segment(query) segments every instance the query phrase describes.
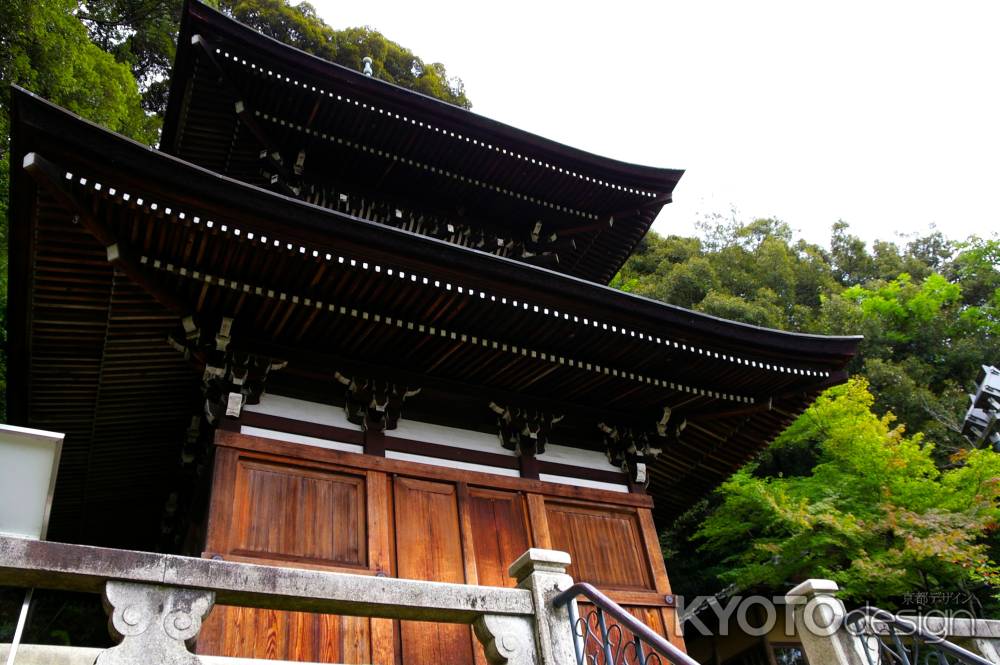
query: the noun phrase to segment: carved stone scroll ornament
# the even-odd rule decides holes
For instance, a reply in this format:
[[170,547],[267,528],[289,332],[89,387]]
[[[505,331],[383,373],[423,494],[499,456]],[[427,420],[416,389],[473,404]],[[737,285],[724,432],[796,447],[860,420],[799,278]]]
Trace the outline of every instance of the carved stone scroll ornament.
[[402,386],[387,380],[358,377],[348,377],[335,371],[335,379],[346,387],[345,411],[349,421],[360,426],[366,431],[382,432],[395,429],[401,416],[402,407],[405,400],[418,394],[422,389]]
[[498,432],[501,443],[504,448],[514,451],[520,456],[525,455],[536,455],[544,453],[549,436],[555,424],[561,421],[564,416],[548,414],[543,412],[516,407],[507,407],[491,402],[489,406],[498,416]]
[[483,645],[487,661],[491,665],[537,665],[538,661],[533,626],[530,618],[521,616],[489,615],[482,615],[474,622],[473,626],[476,636]]
[[201,665],[199,658],[187,650],[198,634],[204,618],[214,605],[214,593],[210,591],[112,581],[108,581],[105,587],[104,599],[106,608],[110,616],[109,627],[112,636],[119,640],[118,646],[102,651],[94,665],[136,665],[140,663],[156,663],[160,665]]

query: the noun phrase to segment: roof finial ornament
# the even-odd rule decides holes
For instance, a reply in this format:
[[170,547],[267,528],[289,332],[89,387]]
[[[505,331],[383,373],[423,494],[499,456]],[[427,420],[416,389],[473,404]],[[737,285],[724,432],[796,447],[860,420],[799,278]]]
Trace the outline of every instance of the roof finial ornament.
[[370,77],[373,76],[373,60],[370,56],[365,56],[362,61],[363,61],[363,74]]

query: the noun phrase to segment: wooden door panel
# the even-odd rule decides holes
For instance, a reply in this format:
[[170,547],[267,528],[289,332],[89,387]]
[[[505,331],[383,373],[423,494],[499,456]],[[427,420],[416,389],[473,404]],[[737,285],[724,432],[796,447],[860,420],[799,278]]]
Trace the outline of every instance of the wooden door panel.
[[[368,571],[369,551],[366,474],[240,455],[234,460],[221,460],[213,489],[213,517],[208,540],[224,558],[278,565],[304,566],[317,569]],[[199,653],[249,658],[342,663],[372,663],[371,620],[364,618],[232,607],[217,607],[206,620],[198,646]]]
[[[397,477],[394,484],[394,495],[397,575],[401,578],[460,583],[465,583],[456,487],[452,484]],[[402,661],[405,665],[438,665],[442,663],[461,665],[472,662],[471,637],[469,628],[465,626],[422,622],[400,621]]]
[[204,647],[212,646],[211,653],[250,658],[343,663],[370,663],[369,619],[362,618],[234,607],[216,607],[202,631],[212,636],[211,645],[199,640],[199,653],[209,653]]
[[589,506],[546,500],[546,511],[551,542],[554,549],[568,552],[573,560],[567,572],[577,581],[594,583],[598,587],[625,589],[653,589],[648,556],[643,544],[636,510],[609,506]]
[[367,536],[365,506],[365,480],[363,476],[270,463],[242,460],[237,468],[230,553],[271,559],[345,566],[367,566]]
[[509,565],[528,549],[529,543],[523,496],[518,493],[475,488],[470,488],[468,506],[478,585],[515,587],[516,581],[508,575]]

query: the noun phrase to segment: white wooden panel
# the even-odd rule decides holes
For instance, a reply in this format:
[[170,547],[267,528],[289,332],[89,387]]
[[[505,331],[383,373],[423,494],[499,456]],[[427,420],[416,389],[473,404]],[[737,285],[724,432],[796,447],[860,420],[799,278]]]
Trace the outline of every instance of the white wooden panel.
[[401,418],[396,429],[386,432],[386,436],[402,438],[471,450],[481,451],[511,456],[515,456],[514,452],[503,448],[497,435],[421,422]]
[[628,493],[629,489],[627,485],[603,482],[571,477],[541,473],[539,476],[539,480],[556,483],[604,490],[624,493]]
[[425,456],[396,451],[386,450],[386,458],[414,462],[443,467],[488,473],[512,477],[520,477],[519,470],[503,468]]
[[617,472],[622,470],[611,464],[603,452],[576,448],[566,446],[547,444],[544,453],[537,456],[537,460],[583,467],[590,469]]
[[258,405],[248,405],[244,407],[245,411],[255,412],[299,421],[338,427],[353,430],[360,430],[359,426],[348,421],[343,407],[318,403],[272,394],[265,394]]
[[60,457],[64,434],[0,424],[0,533],[35,539],[45,538]]
[[241,426],[240,432],[244,434],[323,448],[355,453],[363,453],[363,445],[351,444],[308,436],[248,426]]

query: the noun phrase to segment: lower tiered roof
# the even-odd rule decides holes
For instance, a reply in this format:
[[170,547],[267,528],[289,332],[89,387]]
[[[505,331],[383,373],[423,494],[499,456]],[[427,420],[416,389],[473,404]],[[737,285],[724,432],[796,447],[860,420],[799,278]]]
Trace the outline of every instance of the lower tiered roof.
[[200,401],[198,366],[175,348],[187,325],[210,330],[232,317],[231,347],[288,361],[280,379],[313,401],[336,402],[344,394],[334,371],[382,376],[429,389],[416,400],[425,418],[489,426],[495,419],[488,402],[515,403],[566,415],[552,435],[554,443],[600,448],[599,421],[652,430],[668,408],[671,423],[687,422],[681,434],[652,464],[650,489],[660,521],[679,513],[738,468],[794,419],[823,388],[844,379],[843,369],[856,350],[859,338],[794,334],[739,324],[631,295],[583,280],[360,219],[224,177],[106,131],[21,90],[13,90],[8,413],[13,423],[67,432],[52,531],[117,544],[107,515],[140,515],[154,529],[184,433]]

